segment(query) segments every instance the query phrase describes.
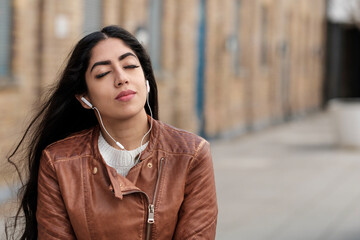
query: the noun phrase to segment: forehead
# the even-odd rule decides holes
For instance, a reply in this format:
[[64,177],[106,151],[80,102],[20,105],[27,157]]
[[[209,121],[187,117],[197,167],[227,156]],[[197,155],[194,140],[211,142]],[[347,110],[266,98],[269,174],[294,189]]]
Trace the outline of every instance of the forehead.
[[110,60],[113,58],[117,58],[123,54],[129,52],[134,53],[132,54],[136,55],[133,50],[124,43],[121,39],[113,38],[108,38],[101,41],[92,49],[90,61],[90,65],[95,62],[99,61]]

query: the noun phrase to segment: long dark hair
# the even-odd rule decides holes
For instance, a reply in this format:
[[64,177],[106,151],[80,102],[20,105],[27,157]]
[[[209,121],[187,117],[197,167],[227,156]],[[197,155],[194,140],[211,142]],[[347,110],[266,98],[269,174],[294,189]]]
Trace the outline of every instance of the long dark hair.
[[[45,147],[54,142],[77,132],[99,124],[93,112],[84,109],[75,97],[78,94],[83,94],[87,92],[87,86],[85,80],[85,73],[89,63],[92,49],[101,41],[107,38],[116,38],[120,39],[135,52],[139,60],[143,70],[145,78],[149,81],[150,88],[149,103],[154,119],[158,119],[158,108],[157,87],[150,59],[148,55],[143,47],[134,36],[127,31],[117,26],[109,26],[104,28],[100,31],[91,33],[80,40],[74,48],[63,72],[48,98],[42,106],[27,128],[22,138],[15,149],[8,158],[8,162],[15,166],[22,184],[18,194],[21,204],[13,220],[8,222],[5,228],[7,239],[14,239],[18,225],[26,224],[24,228],[20,233],[22,236],[17,239],[37,239],[37,223],[36,218],[38,174],[41,154]],[[12,158],[19,153],[21,148],[25,148],[25,155],[18,160],[25,162],[26,169],[24,169],[27,179],[25,184],[22,179],[22,174],[18,166]],[[147,105],[144,105],[146,111],[150,116],[150,112]]]

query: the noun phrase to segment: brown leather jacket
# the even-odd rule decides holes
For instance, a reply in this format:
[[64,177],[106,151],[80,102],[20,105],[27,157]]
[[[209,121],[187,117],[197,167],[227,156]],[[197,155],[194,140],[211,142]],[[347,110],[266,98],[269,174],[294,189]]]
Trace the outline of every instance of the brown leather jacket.
[[37,217],[39,239],[124,239],[128,240],[143,239],[215,239],[215,235],[218,212],[213,168],[209,142],[195,135],[182,130],[176,129],[161,122],[154,120],[149,144],[141,156],[141,162],[132,168],[126,178],[118,174],[116,170],[106,165],[99,152],[97,143],[99,134],[99,126],[81,132],[52,144],[44,150],[40,163],[38,182]]

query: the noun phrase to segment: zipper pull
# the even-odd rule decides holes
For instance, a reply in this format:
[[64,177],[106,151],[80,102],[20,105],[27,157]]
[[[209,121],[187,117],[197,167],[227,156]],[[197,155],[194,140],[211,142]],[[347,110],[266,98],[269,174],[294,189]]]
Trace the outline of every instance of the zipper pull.
[[148,221],[146,221],[150,224],[153,224],[154,222],[154,206],[155,205],[151,204],[149,206]]

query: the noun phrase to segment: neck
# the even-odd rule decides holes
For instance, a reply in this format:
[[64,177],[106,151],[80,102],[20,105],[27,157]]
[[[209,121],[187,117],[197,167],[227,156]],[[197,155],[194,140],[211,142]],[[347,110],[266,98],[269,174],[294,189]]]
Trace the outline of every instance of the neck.
[[[113,138],[124,146],[126,150],[132,150],[137,148],[141,146],[141,141],[146,133],[149,129],[149,126],[147,116],[145,110],[138,114],[128,119],[124,120],[103,120],[106,129]],[[100,124],[102,134],[105,140],[112,146],[116,148],[120,148],[116,144],[108,135]],[[150,132],[143,140],[142,144],[146,143],[150,138]]]

